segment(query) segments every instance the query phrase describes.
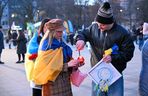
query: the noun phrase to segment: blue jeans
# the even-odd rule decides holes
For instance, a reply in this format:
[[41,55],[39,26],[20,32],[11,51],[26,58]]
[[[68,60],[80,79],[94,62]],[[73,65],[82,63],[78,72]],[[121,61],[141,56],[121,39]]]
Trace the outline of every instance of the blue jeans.
[[142,40],[139,40],[139,50],[141,51],[142,48],[144,43],[144,42],[143,38]]
[[[107,93],[101,92],[100,92],[99,96],[124,96],[124,83],[123,76],[121,77],[109,87],[109,89]],[[94,88],[96,84],[93,82],[92,83],[92,96],[97,96],[97,91],[94,91]]]
[[1,57],[2,49],[0,49],[0,60],[1,62]]
[[139,84],[139,90],[140,96],[148,96],[148,38],[144,45],[142,51],[142,66],[140,75]]

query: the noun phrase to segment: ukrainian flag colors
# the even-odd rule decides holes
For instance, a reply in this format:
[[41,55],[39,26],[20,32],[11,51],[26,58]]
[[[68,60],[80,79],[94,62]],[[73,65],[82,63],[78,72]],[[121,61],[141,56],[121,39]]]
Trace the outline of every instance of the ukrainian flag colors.
[[[38,52],[38,56],[36,60],[34,61],[36,62],[33,62],[29,61],[26,57],[25,67],[27,75],[28,80],[32,80],[35,84],[40,85],[45,84],[49,81],[47,80],[52,81],[54,81],[62,70],[63,64],[63,57],[62,48],[58,48],[54,50],[51,49],[47,51],[40,51]],[[27,58],[27,55],[26,56]]]

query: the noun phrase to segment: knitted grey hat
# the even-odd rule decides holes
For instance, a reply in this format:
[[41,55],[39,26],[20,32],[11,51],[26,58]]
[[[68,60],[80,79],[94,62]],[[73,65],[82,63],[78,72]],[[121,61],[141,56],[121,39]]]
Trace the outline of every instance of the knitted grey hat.
[[104,24],[110,24],[114,22],[113,16],[113,12],[111,7],[109,3],[110,2],[104,2],[103,4],[99,9],[95,19],[97,22]]

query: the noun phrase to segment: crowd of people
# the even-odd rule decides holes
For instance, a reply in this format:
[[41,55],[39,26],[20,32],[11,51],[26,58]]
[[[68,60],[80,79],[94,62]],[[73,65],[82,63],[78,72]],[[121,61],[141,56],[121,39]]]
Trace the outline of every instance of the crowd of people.
[[25,36],[25,34],[22,29],[15,30],[11,30],[11,27],[8,31],[8,36],[7,34],[6,42],[8,45],[9,49],[11,49],[13,45],[16,49],[16,53],[18,56],[18,61],[17,59],[16,63],[24,63],[25,59],[26,48],[28,40],[27,39]]
[[136,45],[137,44],[139,47],[140,52],[141,51],[145,40],[148,38],[144,36],[146,35],[144,34],[143,33],[143,24],[145,23],[141,23],[140,26],[139,25],[136,29],[135,24],[132,28],[131,33],[132,38]]
[[[28,79],[31,83],[32,89],[32,96],[73,96],[72,93],[70,77],[73,71],[77,71],[79,67],[85,64],[80,64],[80,60],[72,58],[72,50],[62,37],[65,28],[63,25],[63,19],[50,19],[48,18],[43,20],[41,24],[38,32],[34,32],[34,35],[29,42],[26,48],[27,40],[24,34],[21,30],[18,30],[17,34],[15,34],[9,30],[8,35],[8,42],[12,41],[15,47],[16,44],[16,52],[18,55],[18,61],[15,63],[24,63],[25,61],[25,66]],[[142,52],[142,67],[140,77],[139,86],[139,90],[140,96],[148,96],[148,83],[147,85],[148,77],[147,75],[148,71],[148,54],[147,56],[148,50],[148,39],[144,44],[142,31],[143,29],[143,25],[136,29],[134,25],[133,30],[133,36],[123,27],[117,23],[114,17],[112,8],[109,2],[104,2],[100,8],[99,8],[93,23],[87,28],[86,28],[80,32],[79,31],[75,37],[74,34],[70,34],[72,45],[74,44],[73,37],[75,38],[76,42],[76,47],[79,51],[84,49],[86,42],[89,42],[91,47],[91,57],[90,59],[91,63],[91,67],[95,66],[98,61],[103,60],[103,62],[110,63],[118,70],[122,76],[110,86],[107,91],[102,91],[94,90],[94,87],[97,85],[92,81],[92,96],[124,96],[124,77],[122,72],[125,70],[127,64],[133,57],[135,48],[133,40],[139,45],[139,48]],[[3,49],[4,49],[3,36],[2,31],[2,27],[0,26],[0,58]],[[105,54],[105,50],[114,47],[112,46],[117,45],[118,49],[116,53]],[[1,57],[0,60],[0,64],[5,64],[1,61]],[[11,48],[10,43],[8,43],[10,50]],[[29,67],[34,67],[30,70]],[[26,52],[26,58],[24,57]],[[21,58],[22,55],[22,60]],[[137,38],[138,35],[138,39]],[[138,40],[138,44],[137,41]]]

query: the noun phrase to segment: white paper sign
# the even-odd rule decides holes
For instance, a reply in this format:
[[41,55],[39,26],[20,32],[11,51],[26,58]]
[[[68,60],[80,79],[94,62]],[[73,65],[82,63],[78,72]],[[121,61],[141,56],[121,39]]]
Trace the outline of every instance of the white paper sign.
[[88,73],[88,76],[92,78],[91,79],[97,84],[100,84],[98,83],[102,80],[108,80],[108,85],[110,86],[112,84],[121,77],[121,74],[116,70],[118,69],[114,69],[116,68],[110,63],[106,63],[101,60],[101,61],[96,64]]

